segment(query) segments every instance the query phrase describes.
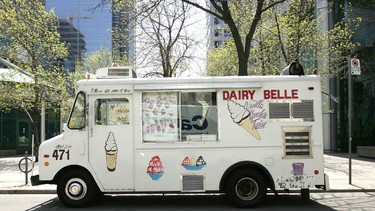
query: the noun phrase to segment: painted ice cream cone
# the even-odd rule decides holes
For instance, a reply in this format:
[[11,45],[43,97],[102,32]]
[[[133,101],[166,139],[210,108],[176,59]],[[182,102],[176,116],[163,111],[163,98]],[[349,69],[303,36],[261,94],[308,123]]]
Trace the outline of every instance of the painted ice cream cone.
[[117,146],[113,132],[109,132],[107,140],[105,143],[106,161],[106,163],[108,171],[115,171],[117,162],[117,155],[118,151]]
[[106,159],[107,169],[110,171],[115,171],[116,167],[117,159],[117,155],[118,151],[116,149],[115,151],[109,150],[111,151],[106,151]]
[[227,102],[228,108],[228,109],[230,113],[231,117],[235,123],[236,123],[242,127],[248,132],[255,138],[258,140],[261,140],[260,134],[259,134],[254,125],[254,123],[251,118],[250,116],[250,112],[242,105],[231,100]]
[[241,126],[247,131],[255,138],[259,141],[261,140],[261,139],[260,135],[256,129],[255,130],[254,124],[249,117],[242,120],[242,121],[238,123]]

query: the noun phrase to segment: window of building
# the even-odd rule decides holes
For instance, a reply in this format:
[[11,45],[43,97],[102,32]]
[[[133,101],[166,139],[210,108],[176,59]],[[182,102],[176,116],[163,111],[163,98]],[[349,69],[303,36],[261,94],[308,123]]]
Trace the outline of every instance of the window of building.
[[95,125],[125,125],[129,124],[129,103],[128,99],[122,98],[115,98],[113,99],[98,99],[96,100],[94,105],[95,111]]
[[215,41],[214,44],[215,48],[220,47],[222,45],[222,41]]
[[143,125],[142,129],[143,139],[144,142],[200,142],[217,141],[218,127],[218,117],[216,97],[217,93],[215,92],[151,92],[142,94],[142,121]]
[[215,29],[214,37],[215,36],[216,37],[220,36],[220,29]]
[[219,20],[216,16],[214,19],[214,24],[217,25],[219,24]]

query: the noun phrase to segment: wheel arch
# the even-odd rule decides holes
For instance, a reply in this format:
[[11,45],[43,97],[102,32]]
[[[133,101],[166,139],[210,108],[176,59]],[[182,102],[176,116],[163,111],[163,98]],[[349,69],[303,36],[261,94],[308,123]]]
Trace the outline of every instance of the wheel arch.
[[53,183],[56,184],[57,184],[62,175],[70,171],[83,171],[90,175],[92,179],[100,190],[101,188],[100,183],[98,183],[96,179],[92,173],[86,168],[82,166],[78,165],[69,165],[59,170],[56,174],[53,180]]
[[225,184],[228,178],[232,172],[242,169],[251,169],[260,173],[261,175],[262,173],[263,178],[267,178],[265,182],[268,189],[269,188],[273,191],[275,191],[275,186],[274,181],[271,175],[267,169],[262,165],[256,162],[250,161],[243,161],[236,163],[229,167],[224,173],[221,179],[219,188],[222,193],[224,190]]

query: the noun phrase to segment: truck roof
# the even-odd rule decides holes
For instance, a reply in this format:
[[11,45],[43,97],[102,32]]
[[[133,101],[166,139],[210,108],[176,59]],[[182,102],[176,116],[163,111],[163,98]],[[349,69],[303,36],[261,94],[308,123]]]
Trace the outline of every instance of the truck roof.
[[134,90],[155,90],[178,89],[203,89],[234,88],[262,88],[262,82],[270,82],[303,81],[319,81],[321,77],[314,75],[309,75],[307,76],[226,76],[204,77],[190,77],[168,78],[136,78],[114,79],[88,79],[80,80],[77,84],[78,86],[107,85],[117,85],[121,84],[132,85],[134,86]]

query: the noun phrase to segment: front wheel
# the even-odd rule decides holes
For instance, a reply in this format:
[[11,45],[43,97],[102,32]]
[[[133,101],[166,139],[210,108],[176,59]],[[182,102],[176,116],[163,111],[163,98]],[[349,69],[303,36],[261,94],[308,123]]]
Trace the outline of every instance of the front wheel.
[[259,172],[248,170],[240,170],[233,173],[229,177],[225,185],[225,192],[228,199],[235,205],[239,207],[246,208],[254,207],[258,205],[262,202],[266,195],[267,188]]
[[93,203],[99,194],[99,191],[95,182],[91,176],[87,172],[80,170],[74,170],[76,171],[71,171],[63,175],[57,185],[57,193],[59,198],[62,203],[69,207],[84,207],[89,205]]

